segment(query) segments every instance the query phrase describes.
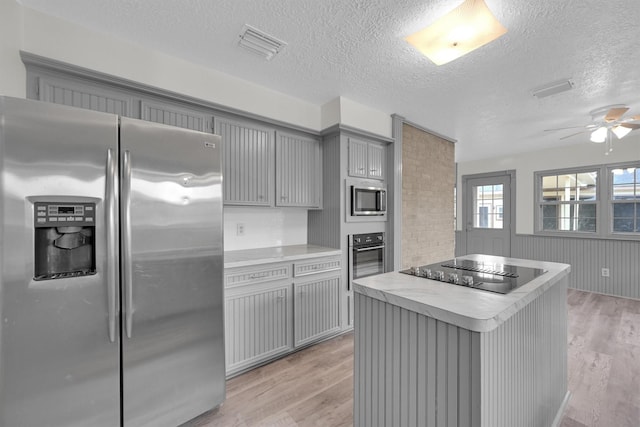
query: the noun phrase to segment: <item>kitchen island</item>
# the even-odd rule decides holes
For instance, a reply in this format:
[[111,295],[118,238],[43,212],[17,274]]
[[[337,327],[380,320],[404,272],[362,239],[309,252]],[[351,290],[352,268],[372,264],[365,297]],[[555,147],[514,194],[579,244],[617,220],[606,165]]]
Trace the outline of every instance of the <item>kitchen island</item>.
[[566,295],[570,265],[481,255],[470,255],[457,258],[542,269],[545,273],[505,295],[393,272],[354,281],[355,306],[354,426],[472,426],[499,427],[552,426],[558,424],[569,396],[567,389],[567,318]]

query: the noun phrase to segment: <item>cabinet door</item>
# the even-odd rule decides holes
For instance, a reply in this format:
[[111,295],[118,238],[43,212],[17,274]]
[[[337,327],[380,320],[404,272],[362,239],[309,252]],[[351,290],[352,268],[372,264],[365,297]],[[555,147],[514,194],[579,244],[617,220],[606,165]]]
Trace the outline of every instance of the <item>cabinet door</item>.
[[357,177],[367,177],[367,142],[358,140],[353,138],[349,138],[348,143],[348,147],[349,167],[348,172],[350,176]]
[[291,296],[291,284],[289,282],[270,286],[258,285],[226,290],[225,307],[225,346],[227,375],[240,371],[258,363],[281,354],[286,353],[292,349],[291,341],[292,333],[291,310],[292,305]]
[[321,171],[322,163],[320,142],[315,139],[307,138],[281,132],[277,132],[276,155],[276,206],[319,207],[322,181]]
[[273,206],[274,160],[274,130],[257,126],[243,122],[234,121],[227,119],[215,118],[215,133],[221,135],[224,154],[224,203],[228,205],[252,205]]
[[294,283],[294,346],[298,347],[340,330],[340,300],[341,280],[340,276],[333,276],[326,278],[318,278],[307,281]]
[[141,116],[143,120],[179,127],[210,133],[212,130],[211,121],[212,117],[195,110],[169,104],[170,103],[164,103],[149,101],[141,101]]
[[120,115],[130,117],[135,117],[133,110],[133,98],[125,93],[96,86],[58,78],[50,77],[38,77],[37,99],[48,102],[81,108]]
[[381,179],[381,180],[385,178],[384,172],[385,160],[385,147],[374,143],[368,143],[368,178]]

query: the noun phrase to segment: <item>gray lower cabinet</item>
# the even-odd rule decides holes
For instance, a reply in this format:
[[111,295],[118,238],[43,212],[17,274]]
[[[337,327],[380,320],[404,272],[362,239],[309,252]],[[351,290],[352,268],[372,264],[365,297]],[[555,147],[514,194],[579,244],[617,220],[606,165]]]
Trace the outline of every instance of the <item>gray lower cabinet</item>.
[[305,137],[283,132],[277,132],[276,141],[276,206],[283,206],[319,208],[321,204],[322,172],[322,161],[320,140]]
[[291,285],[290,281],[284,281],[227,289],[225,297],[225,340],[226,370],[228,376],[292,350],[292,333],[293,329]]
[[341,331],[340,306],[342,287],[340,255],[308,259],[286,263],[271,263],[225,270],[225,336],[226,370],[228,377],[275,358],[291,352],[296,348],[311,344]]
[[340,319],[340,308],[341,276],[335,274],[329,277],[305,279],[294,283],[294,346],[299,347],[339,331],[341,326]]

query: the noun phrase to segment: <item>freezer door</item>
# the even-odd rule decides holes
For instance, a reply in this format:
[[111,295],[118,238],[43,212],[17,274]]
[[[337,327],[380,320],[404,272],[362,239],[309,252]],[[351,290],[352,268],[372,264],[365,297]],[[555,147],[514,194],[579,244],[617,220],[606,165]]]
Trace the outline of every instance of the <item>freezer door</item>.
[[[109,235],[105,226],[109,217],[107,207],[118,209],[113,199],[107,204],[106,194],[113,189],[114,180],[106,179],[108,157],[111,152],[111,172],[117,172],[117,116],[21,99],[0,97],[0,427],[29,426],[117,426],[120,422],[120,355],[118,331],[116,327],[117,305],[116,285],[117,275],[117,258],[107,256]],[[95,208],[92,221],[96,224],[77,234],[74,227],[52,227],[35,232],[39,217],[33,208],[37,206],[59,206],[55,212],[66,213],[74,205]],[[95,264],[85,269],[87,274],[75,277],[59,276],[39,280],[33,279],[44,271],[68,271],[70,265],[84,265],[95,248]],[[42,271],[36,272],[37,253]]]
[[224,398],[225,386],[223,319],[223,292],[222,187],[220,138],[214,135],[131,119],[121,118],[121,211],[123,343],[123,417],[125,426],[176,426],[219,405]]

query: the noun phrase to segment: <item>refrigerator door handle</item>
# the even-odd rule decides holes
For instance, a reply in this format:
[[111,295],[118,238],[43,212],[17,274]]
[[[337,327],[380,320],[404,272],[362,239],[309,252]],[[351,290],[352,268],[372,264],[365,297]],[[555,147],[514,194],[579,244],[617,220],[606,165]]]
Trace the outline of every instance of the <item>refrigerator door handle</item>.
[[129,150],[125,150],[123,157],[122,188],[122,217],[121,224],[123,231],[122,240],[123,248],[122,252],[123,276],[123,285],[125,297],[125,326],[127,338],[131,338],[132,334],[133,312],[132,266],[131,255],[131,224],[130,217],[131,203],[130,199],[131,193],[131,154]]
[[107,149],[107,156],[106,202],[107,243],[107,283],[108,305],[109,338],[111,343],[116,341],[116,293],[118,277],[117,246],[118,242],[117,237],[117,227],[116,223],[117,213],[117,160],[113,149]]

